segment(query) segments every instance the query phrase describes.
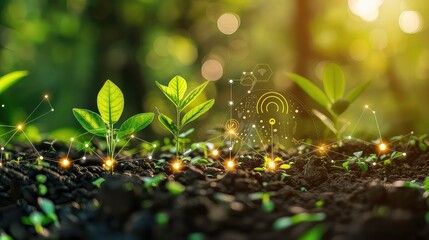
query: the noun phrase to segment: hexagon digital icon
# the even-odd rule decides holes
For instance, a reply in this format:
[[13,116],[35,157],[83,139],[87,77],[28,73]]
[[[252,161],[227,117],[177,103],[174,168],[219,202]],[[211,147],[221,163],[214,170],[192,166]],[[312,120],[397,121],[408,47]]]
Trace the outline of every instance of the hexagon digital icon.
[[268,82],[271,77],[273,73],[272,69],[271,68],[268,64],[264,63],[260,63],[262,64],[257,64],[252,72],[253,72],[253,76],[255,77],[257,81],[264,82]]

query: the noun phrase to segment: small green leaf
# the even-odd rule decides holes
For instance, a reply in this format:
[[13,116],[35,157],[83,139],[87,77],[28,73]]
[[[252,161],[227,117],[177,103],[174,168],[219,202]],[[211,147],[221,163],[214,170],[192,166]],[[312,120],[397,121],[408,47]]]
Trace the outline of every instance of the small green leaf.
[[313,114],[321,120],[325,125],[327,127],[335,134],[337,133],[337,129],[335,127],[333,122],[326,116],[320,112],[314,109],[312,109]]
[[366,82],[361,84],[352,89],[345,97],[345,98],[350,104],[354,102],[362,93],[367,87],[371,82],[372,81],[368,81]]
[[345,81],[343,72],[338,64],[330,63],[325,67],[323,75],[323,83],[325,91],[331,102],[334,102],[339,99],[343,97],[345,86]]
[[13,240],[13,238],[9,235],[5,233],[1,233],[0,236],[0,240]]
[[176,134],[178,130],[176,125],[173,121],[172,119],[161,113],[159,113],[158,119],[163,126],[174,135]]
[[184,190],[185,192],[185,187],[181,184],[177,182],[173,181],[169,181],[168,183],[167,181],[166,187],[171,194],[174,195],[180,195]]
[[265,171],[266,169],[262,167],[257,167],[252,170],[256,171]]
[[195,120],[203,114],[207,112],[213,105],[215,101],[214,102],[214,98],[203,103],[198,105],[185,114],[182,120],[182,126],[183,126]]
[[169,219],[169,217],[167,213],[165,213],[161,212],[161,213],[156,214],[155,219],[156,217],[156,221],[158,225],[166,225],[168,223]]
[[42,174],[38,174],[37,176],[36,174],[36,181],[40,184],[42,184],[46,182],[47,180],[47,179],[46,175]]
[[100,136],[105,136],[107,133],[107,129],[105,124],[101,116],[98,114],[89,110],[83,109],[74,108],[73,111],[74,116],[85,130],[95,135]]
[[285,169],[286,170],[291,168],[292,167],[288,164],[281,164],[279,168],[281,169]]
[[55,207],[54,203],[50,200],[46,198],[43,198],[39,197],[38,199],[38,203],[43,212],[47,215],[46,216],[50,218],[54,223],[58,225],[58,218],[55,212]]
[[363,173],[367,172],[368,170],[368,165],[364,162],[357,162],[357,164]]
[[305,222],[313,222],[322,221],[325,219],[326,215],[323,213],[316,213],[312,214],[306,213],[299,213],[290,217],[283,217],[276,220],[273,225],[274,230],[281,230],[300,223]]
[[92,184],[96,186],[98,188],[100,188],[102,183],[105,182],[105,179],[101,177],[99,178],[95,179],[97,180],[92,181]]
[[318,240],[322,239],[323,236],[325,232],[325,227],[321,224],[320,224],[313,227],[307,231],[302,235],[299,238],[299,240]]
[[99,92],[97,98],[97,106],[102,118],[106,124],[111,125],[117,122],[121,116],[124,108],[124,99],[122,91],[115,84],[109,80],[107,80]]
[[343,99],[337,99],[331,106],[331,110],[338,116],[342,114],[349,106],[350,104],[347,100]]
[[184,108],[185,108],[194,100],[199,96],[208,84],[209,83],[207,80],[206,82],[197,87],[188,94],[181,103],[179,108],[181,112]]
[[170,101],[177,107],[179,107],[179,100],[175,94],[174,90],[157,82],[156,83],[156,84],[159,88]]
[[117,134],[117,138],[122,138],[126,136],[139,131],[145,128],[146,127],[153,121],[154,115],[153,113],[142,113],[135,115],[126,120],[121,126]]
[[[178,104],[181,101],[187,89],[187,84],[185,79],[180,76],[176,76],[172,78],[168,85],[168,88],[172,89],[176,98],[177,100],[178,98]],[[177,105],[180,106],[180,104]]]
[[39,184],[38,187],[38,192],[40,196],[42,196],[46,195],[48,191],[47,187],[43,184]]
[[5,90],[11,86],[20,79],[28,75],[28,72],[26,71],[15,71],[4,75],[0,77],[0,93],[4,92]]
[[296,74],[291,73],[287,75],[304,91],[314,100],[320,105],[324,107],[324,108],[328,108],[330,102],[329,101],[328,97],[324,94],[322,90],[320,89],[309,80],[301,76]]
[[354,152],[353,155],[358,158],[360,158],[362,156],[363,152],[364,151],[356,151],[358,152]]

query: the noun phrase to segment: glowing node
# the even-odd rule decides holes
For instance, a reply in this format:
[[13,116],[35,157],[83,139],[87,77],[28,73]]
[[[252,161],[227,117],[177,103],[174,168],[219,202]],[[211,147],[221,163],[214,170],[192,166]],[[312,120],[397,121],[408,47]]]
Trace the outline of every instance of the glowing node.
[[103,164],[105,168],[110,169],[114,170],[113,169],[113,167],[115,163],[115,160],[110,158],[106,158],[108,159],[105,159],[104,164]]
[[82,160],[86,160],[86,159],[85,155],[83,158],[82,156]]
[[45,158],[43,156],[39,156],[39,159],[42,160]]
[[249,90],[248,93],[249,94],[252,92]]
[[387,145],[385,143],[381,143],[381,145],[380,143],[378,147],[381,152],[388,150],[387,149]]
[[376,162],[374,162],[371,164],[375,166],[376,164]]
[[277,121],[273,118],[272,117],[269,121],[270,126],[271,125],[274,125],[276,122]]
[[411,134],[414,134],[414,131],[411,131]]
[[2,167],[2,162],[0,162],[0,167]]
[[401,154],[405,157],[407,154],[405,153]]
[[367,109],[370,107],[367,105],[363,106]]
[[19,131],[23,130],[23,125],[19,124],[19,126],[18,124],[16,128],[18,129],[16,130],[21,130]]
[[71,164],[70,160],[66,158],[64,158],[60,160],[60,166],[63,168],[69,168]]
[[135,136],[133,135],[131,135],[131,138],[135,138]]
[[70,140],[72,143],[75,139],[74,138],[70,138]]
[[182,166],[181,162],[179,160],[175,160],[177,161],[173,162],[172,167],[174,171],[180,171]]
[[153,144],[153,147],[156,148],[158,146],[155,144]]
[[3,104],[0,106],[3,108],[6,106]]
[[276,169],[276,165],[274,161],[272,161],[272,160],[268,162],[267,167],[269,170],[275,170]]
[[322,153],[326,153],[327,148],[326,145],[320,145],[318,148],[319,152]]
[[256,128],[256,125],[252,125],[252,128]]
[[85,144],[85,148],[88,148],[89,146],[89,144]]
[[54,110],[55,109],[51,108],[51,112],[54,112]]
[[231,78],[229,81],[230,84],[233,84],[234,82]]
[[372,111],[373,114],[377,113],[375,112],[377,111]]
[[152,159],[152,155],[149,155],[148,158],[150,161]]
[[234,102],[233,101],[229,101],[229,105],[232,106],[234,105]]
[[234,160],[229,160],[225,163],[227,164],[225,165],[228,170],[233,170],[235,168],[235,164]]
[[219,154],[219,150],[215,149],[212,151],[212,155],[214,156],[218,156]]
[[118,139],[115,141],[119,143],[120,141],[120,139]]
[[0,148],[2,152],[4,149],[4,147],[2,147]]
[[352,136],[348,136],[347,139],[352,139]]
[[231,147],[229,147],[229,149],[231,152],[233,148]]
[[50,97],[47,95],[45,95],[44,98],[47,99]]

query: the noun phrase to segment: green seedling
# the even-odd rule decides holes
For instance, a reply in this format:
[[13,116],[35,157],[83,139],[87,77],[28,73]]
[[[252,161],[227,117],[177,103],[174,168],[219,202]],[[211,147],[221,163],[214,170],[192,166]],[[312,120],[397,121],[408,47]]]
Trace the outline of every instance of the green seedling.
[[322,239],[322,238],[324,234],[326,229],[325,228],[322,224],[319,224],[311,228],[299,237],[299,240],[318,240]]
[[271,196],[273,196],[276,194],[273,192],[257,192],[248,195],[249,199],[253,201],[257,200],[261,200],[261,207],[264,212],[269,213],[273,211],[275,207],[274,203],[270,200]]
[[8,88],[14,84],[19,80],[24,77],[28,75],[28,72],[26,71],[15,71],[4,75],[0,77],[0,94],[6,90]]
[[299,213],[292,216],[284,217],[277,219],[273,224],[273,229],[276,230],[281,230],[300,223],[307,222],[316,222],[323,221],[326,217],[327,216],[323,213],[312,213],[314,214],[308,213]]
[[99,177],[101,178],[98,178],[91,183],[98,188],[100,188],[103,182],[104,184],[105,180],[103,177]]
[[323,83],[324,91],[318,87],[309,80],[299,75],[291,73],[287,75],[304,91],[316,102],[326,110],[331,115],[329,117],[314,109],[313,110],[314,115],[321,120],[324,125],[332,132],[333,132],[340,141],[347,125],[345,122],[340,121],[340,115],[347,110],[347,109],[362,93],[366,89],[370,82],[370,81],[361,84],[352,89],[349,93],[345,95],[345,80],[343,72],[337,64],[331,63],[325,67],[323,75]]
[[166,179],[166,176],[162,174],[159,174],[153,177],[147,177],[143,178],[144,184],[144,186],[147,191],[147,192],[152,193],[154,187],[158,187],[161,182],[162,181]]
[[165,86],[157,82],[156,84],[168,99],[174,104],[176,112],[175,121],[171,118],[162,113],[158,110],[159,115],[158,118],[161,123],[174,137],[175,142],[176,146],[176,157],[179,158],[181,139],[181,132],[186,125],[195,120],[208,111],[213,105],[215,101],[213,98],[200,104],[194,107],[187,112],[182,116],[184,109],[200,95],[205,88],[209,82],[206,82],[197,87],[185,96],[187,88],[187,83],[185,79],[179,76],[175,76],[169,83],[167,86]]
[[265,172],[272,171],[276,171],[278,167],[279,168],[285,170],[289,169],[292,167],[288,164],[281,164],[279,167],[278,164],[283,161],[282,160],[280,157],[277,157],[273,159],[267,156],[264,156],[264,162],[262,166],[260,167],[254,168],[255,171],[261,171]]
[[375,154],[371,154],[370,156],[366,157],[362,157],[363,151],[353,152],[353,156],[348,157],[344,163],[343,162],[342,166],[345,170],[350,171],[349,166],[351,164],[355,164],[361,169],[362,173],[366,173],[368,170],[368,165],[374,162],[377,158]]
[[13,240],[13,238],[9,235],[3,232],[0,234],[0,240]]
[[36,180],[38,183],[38,194],[41,196],[43,196],[47,194],[48,190],[45,184],[47,180],[47,178],[46,176],[42,174],[38,174],[37,176],[36,174]]
[[73,114],[84,129],[92,134],[106,138],[107,148],[109,157],[114,160],[115,156],[114,154],[117,143],[123,138],[130,136],[134,133],[143,129],[151,123],[154,117],[154,113],[141,113],[133,116],[123,122],[119,129],[114,128],[114,124],[117,123],[121,116],[124,108],[124,96],[120,89],[114,83],[109,80],[107,80],[99,92],[97,98],[97,104],[100,115],[90,110],[75,108],[73,110]]
[[55,212],[55,206],[51,200],[44,198],[38,198],[38,203],[40,208],[42,209],[43,213],[37,211],[30,214],[30,216],[21,218],[24,224],[33,226],[35,230],[38,234],[42,236],[47,237],[49,234],[48,230],[43,227],[53,222],[56,226],[59,226],[59,223],[58,218]]
[[178,182],[174,181],[168,181],[166,185],[166,187],[170,193],[170,194],[175,196],[179,195],[183,192],[185,191],[185,186],[184,186]]

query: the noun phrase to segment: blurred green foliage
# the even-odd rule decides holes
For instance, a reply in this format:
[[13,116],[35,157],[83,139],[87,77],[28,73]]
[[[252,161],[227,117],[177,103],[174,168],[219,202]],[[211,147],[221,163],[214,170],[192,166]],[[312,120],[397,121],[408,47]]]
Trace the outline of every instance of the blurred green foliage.
[[[282,72],[293,72],[317,81],[322,80],[322,70],[328,61],[336,62],[342,66],[350,87],[373,79],[372,84],[352,108],[343,115],[353,125],[360,116],[363,106],[367,104],[377,111],[382,130],[385,134],[399,134],[410,131],[426,132],[429,115],[426,105],[429,82],[429,50],[427,29],[429,5],[428,1],[396,0],[383,1],[353,0],[346,1],[276,0],[271,1],[253,0],[196,0],[133,0],[113,1],[91,0],[38,1],[28,0],[1,0],[0,5],[0,75],[19,69],[29,70],[29,76],[15,84],[0,96],[0,104],[5,104],[0,117],[0,123],[13,124],[25,118],[45,93],[49,93],[56,112],[37,122],[43,133],[69,127],[79,127],[73,118],[71,110],[74,106],[95,109],[95,96],[105,79],[111,78],[125,93],[125,101],[128,107],[124,113],[127,117],[136,112],[153,112],[155,108],[166,109],[166,101],[156,88],[155,81],[165,84],[177,73],[187,79],[196,79],[188,87],[195,88],[209,78],[214,81],[220,76],[220,81],[208,86],[207,90],[195,106],[211,98],[217,98],[217,104],[209,114],[203,117],[203,126],[197,128],[196,136],[205,136],[206,130],[216,127],[223,127],[219,120],[227,111],[228,87],[227,78],[240,78],[242,71],[250,71],[258,63],[268,63],[274,71],[272,78],[262,87],[292,92],[312,109],[314,104]],[[372,129],[373,118],[363,118],[359,127],[362,136],[375,136],[375,125]],[[159,134],[168,134],[157,122],[150,127],[157,135],[147,133],[145,137],[156,139]],[[202,71],[202,67],[209,60],[214,60],[215,66]],[[164,112],[170,116],[174,112]]]

